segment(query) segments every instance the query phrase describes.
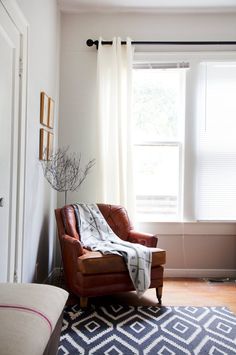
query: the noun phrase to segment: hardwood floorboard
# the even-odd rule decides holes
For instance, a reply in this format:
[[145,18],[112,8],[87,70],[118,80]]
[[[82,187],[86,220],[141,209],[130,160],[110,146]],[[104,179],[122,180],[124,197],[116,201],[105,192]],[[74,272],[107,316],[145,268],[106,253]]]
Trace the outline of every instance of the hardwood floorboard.
[[236,314],[236,282],[209,282],[204,280],[198,279],[166,279],[164,283],[163,294],[163,305],[183,305],[206,306],[226,306]]
[[[225,306],[227,307],[236,314],[236,281],[228,282],[209,282],[201,279],[179,278],[169,278],[164,280],[163,294],[162,299],[162,305],[165,306]],[[137,306],[140,305],[157,305],[157,302],[155,289],[149,289],[142,298],[138,298],[135,292],[128,292],[110,296],[93,298],[90,302],[97,304],[125,304]],[[69,304],[73,304],[78,303],[78,298],[70,296],[69,300]]]

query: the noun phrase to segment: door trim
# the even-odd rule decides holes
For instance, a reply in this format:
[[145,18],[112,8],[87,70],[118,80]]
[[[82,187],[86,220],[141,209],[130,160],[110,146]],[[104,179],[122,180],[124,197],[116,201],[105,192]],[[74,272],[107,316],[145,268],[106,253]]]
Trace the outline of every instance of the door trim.
[[20,9],[15,0],[0,0],[1,3],[19,32],[21,39],[21,43],[19,63],[19,74],[20,78],[19,89],[19,112],[18,116],[19,120],[18,129],[18,135],[17,158],[18,162],[17,177],[17,204],[16,209],[17,213],[16,218],[15,249],[14,264],[10,262],[9,282],[22,282],[22,277],[24,245],[24,224],[25,196],[25,185],[26,163],[26,140],[27,106],[27,80],[28,72],[27,74],[28,62],[28,32],[29,26]]

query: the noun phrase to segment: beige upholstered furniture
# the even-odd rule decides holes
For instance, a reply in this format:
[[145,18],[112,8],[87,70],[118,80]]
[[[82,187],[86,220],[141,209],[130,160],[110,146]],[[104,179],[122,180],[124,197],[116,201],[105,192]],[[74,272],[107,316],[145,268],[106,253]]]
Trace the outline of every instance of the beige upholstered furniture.
[[63,314],[63,310],[69,294],[64,290],[53,286],[37,284],[24,284],[0,283],[0,355],[56,355],[58,350]]

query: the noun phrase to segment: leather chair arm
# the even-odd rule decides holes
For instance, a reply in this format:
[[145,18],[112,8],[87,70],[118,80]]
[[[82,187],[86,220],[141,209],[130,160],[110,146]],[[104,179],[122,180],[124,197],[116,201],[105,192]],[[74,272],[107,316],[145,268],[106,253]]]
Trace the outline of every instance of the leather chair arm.
[[148,247],[156,247],[158,242],[158,237],[155,235],[153,235],[148,233],[144,233],[136,232],[135,230],[131,230],[129,231],[128,240],[129,242],[138,243],[144,245]]
[[63,248],[62,254],[63,252],[68,253],[70,253],[71,257],[74,256],[78,257],[84,254],[84,251],[82,245],[78,239],[74,238],[64,234],[62,237],[62,250]]

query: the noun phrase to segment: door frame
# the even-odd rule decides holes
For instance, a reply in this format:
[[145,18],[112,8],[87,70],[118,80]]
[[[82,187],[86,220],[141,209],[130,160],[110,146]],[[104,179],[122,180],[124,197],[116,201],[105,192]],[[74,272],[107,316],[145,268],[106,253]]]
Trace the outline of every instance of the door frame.
[[15,240],[11,240],[10,260],[9,265],[8,282],[22,282],[22,277],[24,245],[24,224],[25,196],[25,185],[26,163],[26,134],[27,112],[27,79],[28,57],[28,34],[29,26],[20,9],[15,0],[0,0],[8,15],[18,31],[20,35],[20,47],[19,70],[19,104],[18,121],[17,144],[16,148],[18,165],[17,168],[17,193],[15,235]]

